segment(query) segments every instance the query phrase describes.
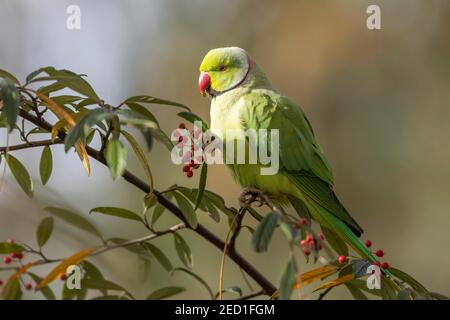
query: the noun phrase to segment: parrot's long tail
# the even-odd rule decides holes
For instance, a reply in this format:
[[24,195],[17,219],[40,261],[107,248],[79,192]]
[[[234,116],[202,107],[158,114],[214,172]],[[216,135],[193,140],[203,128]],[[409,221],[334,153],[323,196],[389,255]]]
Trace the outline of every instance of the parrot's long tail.
[[[339,219],[334,215],[328,212],[319,205],[309,203],[312,205],[311,212],[312,216],[316,219],[318,223],[328,228],[334,232],[352,248],[363,258],[368,260],[375,263],[378,259],[374,255],[361,241],[349,227],[344,222]],[[389,276],[392,274],[387,270],[383,270],[384,274]]]

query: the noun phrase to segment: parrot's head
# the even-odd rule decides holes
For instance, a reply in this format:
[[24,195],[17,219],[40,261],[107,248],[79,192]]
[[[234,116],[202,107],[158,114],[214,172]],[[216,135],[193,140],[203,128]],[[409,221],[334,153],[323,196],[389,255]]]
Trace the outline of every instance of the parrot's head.
[[199,90],[202,95],[206,93],[214,97],[220,94],[233,89],[241,85],[246,80],[252,69],[253,61],[246,51],[237,47],[228,47],[226,48],[218,48],[209,51],[204,58],[200,66]]

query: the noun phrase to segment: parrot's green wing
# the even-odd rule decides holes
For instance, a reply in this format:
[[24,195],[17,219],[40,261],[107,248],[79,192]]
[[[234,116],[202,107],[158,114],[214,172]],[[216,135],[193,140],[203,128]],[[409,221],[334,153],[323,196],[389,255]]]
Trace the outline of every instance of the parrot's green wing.
[[315,140],[312,128],[302,110],[287,98],[267,90],[255,90],[245,96],[246,109],[241,119],[245,129],[279,129],[280,155],[280,172],[285,175],[312,201],[347,224],[358,236],[362,233],[362,229],[350,215],[338,199],[332,189],[333,179],[331,170],[319,146]]

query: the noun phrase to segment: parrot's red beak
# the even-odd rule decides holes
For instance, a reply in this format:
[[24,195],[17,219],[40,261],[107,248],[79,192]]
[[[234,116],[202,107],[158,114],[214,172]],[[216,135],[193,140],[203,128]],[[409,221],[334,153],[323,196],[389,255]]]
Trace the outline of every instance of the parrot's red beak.
[[210,87],[211,83],[211,79],[208,73],[202,72],[199,77],[199,81],[198,84],[200,93],[204,96],[207,90]]

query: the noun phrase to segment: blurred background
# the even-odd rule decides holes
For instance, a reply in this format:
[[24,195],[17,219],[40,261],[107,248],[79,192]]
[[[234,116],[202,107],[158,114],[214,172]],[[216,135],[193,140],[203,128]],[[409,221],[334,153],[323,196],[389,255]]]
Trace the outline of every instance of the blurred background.
[[[375,248],[383,248],[390,264],[408,272],[432,291],[450,295],[450,258],[448,247],[450,240],[450,150],[448,146],[450,110],[450,2],[445,0],[349,1],[345,0],[311,1],[212,1],[208,0],[112,1],[1,0],[0,5],[0,66],[22,79],[30,72],[40,67],[50,65],[86,74],[99,95],[113,105],[132,95],[146,94],[181,102],[191,107],[194,112],[209,120],[209,101],[200,96],[197,89],[198,67],[204,54],[211,48],[234,45],[246,48],[265,71],[275,87],[301,105],[313,125],[317,138],[334,169],[337,193],[354,217],[365,229],[364,239],[371,239]],[[134,223],[112,218],[88,215],[89,209],[99,206],[119,206],[140,212],[143,194],[122,180],[113,183],[106,168],[93,162],[93,175],[88,178],[74,153],[65,154],[61,146],[54,149],[54,171],[48,186],[41,187],[38,165],[41,149],[14,153],[33,174],[36,192],[33,200],[28,199],[7,171],[5,186],[0,194],[0,240],[11,238],[34,244],[36,226],[46,214],[42,209],[47,206],[60,206],[78,211],[93,221],[106,236],[133,238],[147,233]],[[182,285],[190,289],[176,298],[208,298],[207,292],[195,281],[182,275],[169,276],[156,262],[146,275],[135,255],[121,248],[93,259],[108,278],[124,286],[141,299],[156,288],[168,285]],[[251,250],[249,232],[243,232],[238,243],[241,252],[260,268],[269,279],[277,284],[282,269],[288,258],[288,248],[283,235],[277,233],[268,253],[256,254]],[[221,252],[191,232],[183,230],[182,234],[191,244],[195,259],[194,268],[216,291],[218,285]],[[81,248],[96,244],[98,240],[57,221],[55,235],[45,249],[50,257],[67,256]],[[173,184],[196,186],[198,177],[187,179],[178,167],[170,163],[170,154],[162,147],[156,147],[149,155],[158,189],[163,189]],[[223,166],[214,166],[210,168],[207,187],[223,196],[229,205],[236,205],[239,189]],[[169,133],[180,121],[174,108],[153,107],[164,129]],[[380,4],[382,30],[366,29],[366,7],[371,4]],[[81,30],[66,29],[67,7],[73,3],[81,8]],[[232,262],[226,262],[225,287],[237,285],[246,288],[238,269]],[[171,237],[164,237],[156,241],[177,266],[181,264],[176,255]],[[216,224],[204,214],[199,218],[224,240],[228,229],[226,223]],[[344,288],[337,288],[327,297],[347,299],[351,297]],[[129,169],[142,176],[138,163],[131,155]],[[169,214],[164,214],[160,228],[177,222]],[[0,129],[0,145],[6,145],[6,132]],[[302,259],[301,270],[313,269]],[[61,283],[54,283],[54,288],[59,293]],[[40,298],[31,294],[26,298]]]

